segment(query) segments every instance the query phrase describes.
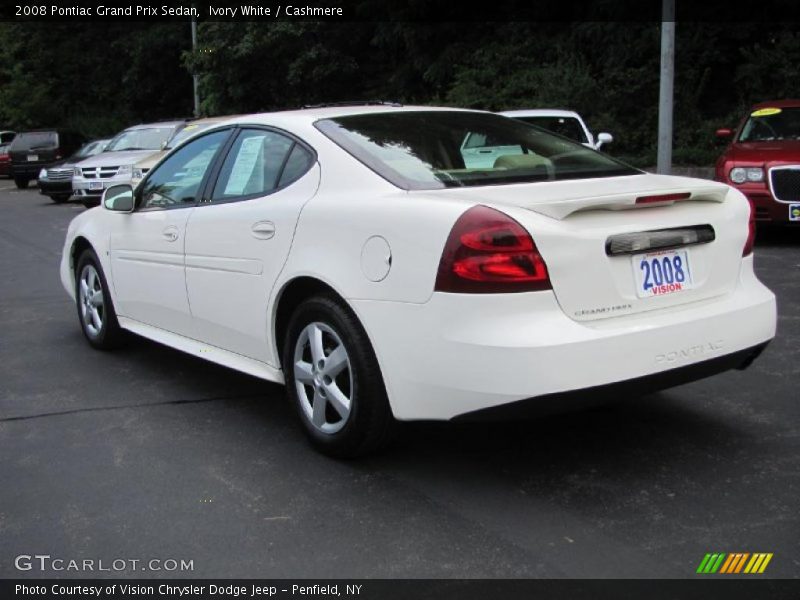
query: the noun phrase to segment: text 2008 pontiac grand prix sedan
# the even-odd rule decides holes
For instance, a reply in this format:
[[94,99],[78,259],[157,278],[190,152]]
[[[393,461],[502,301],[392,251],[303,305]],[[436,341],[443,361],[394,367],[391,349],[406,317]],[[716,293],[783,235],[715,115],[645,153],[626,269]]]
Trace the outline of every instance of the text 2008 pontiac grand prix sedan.
[[124,329],[223,365],[285,385],[309,438],[324,452],[346,457],[374,450],[387,440],[396,420],[469,418],[509,413],[521,406],[609,392],[659,389],[750,363],[775,333],[776,299],[753,275],[753,228],[750,205],[741,193],[722,183],[646,174],[581,145],[522,122],[483,112],[437,108],[364,105],[320,108],[240,117],[220,124],[187,141],[162,159],[135,190],[122,184],[106,191],[102,206],[77,216],[68,229],[61,266],[63,284],[75,299],[82,329],[92,347],[112,348]]

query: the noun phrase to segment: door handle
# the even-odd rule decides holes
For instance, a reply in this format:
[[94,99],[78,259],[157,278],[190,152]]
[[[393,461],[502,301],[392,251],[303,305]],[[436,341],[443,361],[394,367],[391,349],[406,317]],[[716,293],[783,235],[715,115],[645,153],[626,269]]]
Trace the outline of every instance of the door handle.
[[275,234],[275,226],[273,222],[269,221],[262,221],[254,223],[251,227],[251,231],[253,236],[259,239],[271,239]]
[[162,235],[166,240],[166,241],[173,242],[178,239],[179,235],[177,227],[171,226],[163,230]]

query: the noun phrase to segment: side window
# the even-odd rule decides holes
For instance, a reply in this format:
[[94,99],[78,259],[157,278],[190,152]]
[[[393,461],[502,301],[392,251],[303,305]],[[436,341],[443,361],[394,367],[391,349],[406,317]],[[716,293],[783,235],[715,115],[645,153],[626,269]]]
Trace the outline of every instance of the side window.
[[[287,136],[275,132],[263,130],[245,129],[240,134],[227,155],[214,188],[211,201],[218,202],[243,197],[265,195],[275,190],[284,179],[282,175],[291,156],[295,142]],[[302,156],[294,159],[295,168]]]
[[295,144],[290,153],[284,167],[278,183],[278,187],[282,187],[291,183],[302,176],[311,166],[313,162],[313,156],[304,148],[298,144]]
[[488,145],[486,136],[484,134],[476,133],[468,133],[462,147],[466,149],[482,147]]
[[217,153],[229,134],[228,129],[211,133],[189,143],[178,150],[152,171],[141,188],[142,200],[139,208],[163,208],[194,203],[204,177]]

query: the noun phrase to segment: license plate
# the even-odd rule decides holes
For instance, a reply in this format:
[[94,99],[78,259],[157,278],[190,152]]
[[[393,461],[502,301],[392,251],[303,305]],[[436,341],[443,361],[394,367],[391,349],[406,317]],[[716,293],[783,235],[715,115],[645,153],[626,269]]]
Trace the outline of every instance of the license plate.
[[92,190],[102,190],[104,186],[104,182],[89,182],[89,189]]
[[689,254],[688,250],[680,249],[633,255],[632,261],[638,297],[643,298],[660,296],[682,292],[693,287],[692,282]]
[[38,161],[39,159],[38,155],[34,154],[31,154],[27,155],[27,161],[32,162]]

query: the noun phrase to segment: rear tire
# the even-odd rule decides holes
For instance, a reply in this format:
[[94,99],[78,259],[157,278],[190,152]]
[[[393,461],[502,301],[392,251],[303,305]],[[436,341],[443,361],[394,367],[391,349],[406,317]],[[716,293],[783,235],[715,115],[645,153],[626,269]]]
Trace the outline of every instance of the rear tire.
[[107,350],[117,347],[123,341],[124,333],[119,325],[110,295],[108,285],[98,259],[94,251],[87,249],[79,257],[75,271],[75,287],[76,305],[81,328],[89,344],[96,349]]
[[15,184],[18,189],[25,189],[28,187],[30,180],[25,178],[15,177],[14,180]]
[[374,452],[385,446],[392,438],[397,424],[393,417],[378,363],[366,333],[352,310],[333,295],[319,295],[307,299],[298,306],[290,319],[283,350],[283,362],[287,394],[299,417],[305,431],[313,445],[324,454],[340,458],[350,458]]

